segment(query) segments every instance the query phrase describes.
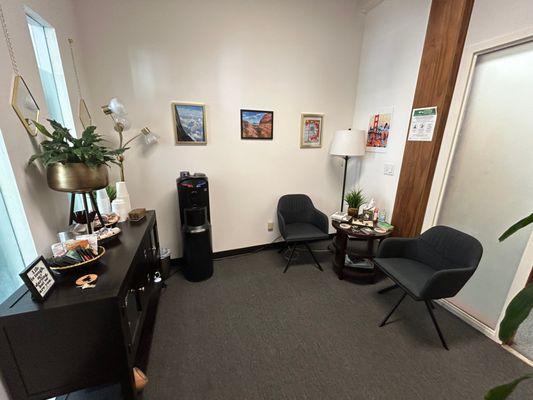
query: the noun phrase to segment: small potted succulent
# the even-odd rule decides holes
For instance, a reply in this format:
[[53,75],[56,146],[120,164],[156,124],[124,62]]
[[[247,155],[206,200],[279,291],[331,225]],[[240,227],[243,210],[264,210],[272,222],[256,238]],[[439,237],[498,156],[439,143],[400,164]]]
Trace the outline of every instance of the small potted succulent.
[[53,120],[48,120],[54,132],[49,132],[44,126],[34,121],[36,127],[47,139],[40,143],[41,152],[32,156],[29,161],[29,165],[36,160],[41,160],[47,171],[47,181],[50,188],[57,191],[68,192],[86,192],[105,188],[109,184],[108,171],[109,163],[119,164],[117,159],[127,148],[121,148],[113,150],[101,145],[102,137],[95,132],[96,127],[92,126],[87,127],[80,138],[73,137],[65,127]]
[[357,217],[358,213],[359,207],[367,201],[362,189],[353,189],[345,195],[345,200],[348,205],[348,215]]

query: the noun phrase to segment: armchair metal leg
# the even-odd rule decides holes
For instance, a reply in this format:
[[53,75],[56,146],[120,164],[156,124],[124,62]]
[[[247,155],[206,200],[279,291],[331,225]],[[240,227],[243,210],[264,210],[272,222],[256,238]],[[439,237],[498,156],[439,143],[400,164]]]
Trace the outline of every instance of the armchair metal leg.
[[378,294],[382,294],[395,289],[400,287],[396,284],[392,284],[394,285],[391,285],[382,289],[377,292]]
[[405,298],[407,294],[405,293],[404,292],[402,296],[400,299],[383,321],[381,323],[379,326],[379,327],[383,327],[404,299]]
[[450,350],[449,349],[444,338],[439,326],[435,317],[429,300],[425,300],[426,307],[430,315],[434,325],[436,329],[440,339],[443,346],[446,350]]
[[315,256],[312,250],[308,244],[308,243],[305,242],[304,244],[311,255],[315,263],[320,271],[323,271],[323,269],[318,261]]
[[294,252],[296,248],[296,245],[294,245],[291,250],[290,255],[285,268],[283,272],[284,273],[286,273],[288,269],[293,256]]

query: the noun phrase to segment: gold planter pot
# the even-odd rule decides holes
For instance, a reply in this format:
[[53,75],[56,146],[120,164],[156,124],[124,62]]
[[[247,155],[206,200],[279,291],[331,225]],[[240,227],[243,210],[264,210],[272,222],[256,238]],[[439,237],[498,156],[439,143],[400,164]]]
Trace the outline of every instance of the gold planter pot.
[[105,188],[109,184],[108,169],[107,165],[100,165],[96,167],[90,167],[82,163],[69,163],[65,164],[57,163],[47,167],[47,181],[50,188],[57,191],[66,192],[87,192]]

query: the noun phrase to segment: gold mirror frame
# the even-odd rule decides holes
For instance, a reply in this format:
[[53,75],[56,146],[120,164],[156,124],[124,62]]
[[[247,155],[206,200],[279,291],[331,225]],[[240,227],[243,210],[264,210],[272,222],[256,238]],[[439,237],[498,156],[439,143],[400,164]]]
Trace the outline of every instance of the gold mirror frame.
[[92,118],[89,111],[87,106],[83,98],[80,98],[78,110],[78,117],[84,129],[92,125]]
[[[14,79],[13,88],[11,99],[11,104],[14,110],[27,131],[33,137],[37,136],[37,129],[32,122],[33,119],[38,122],[40,111],[39,107],[27,85],[21,75],[16,75]],[[35,106],[36,110],[35,118],[26,118],[26,116],[23,112],[19,107],[18,102],[20,94],[19,90],[22,86],[27,92],[27,94]]]

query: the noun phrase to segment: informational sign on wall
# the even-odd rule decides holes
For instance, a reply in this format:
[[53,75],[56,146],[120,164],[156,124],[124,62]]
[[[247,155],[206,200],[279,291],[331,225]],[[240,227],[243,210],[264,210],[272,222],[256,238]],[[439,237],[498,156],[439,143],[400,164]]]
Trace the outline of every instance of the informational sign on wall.
[[433,136],[435,126],[437,117],[437,106],[433,107],[430,107],[413,109],[412,113],[411,122],[408,138],[409,141],[431,141]]

